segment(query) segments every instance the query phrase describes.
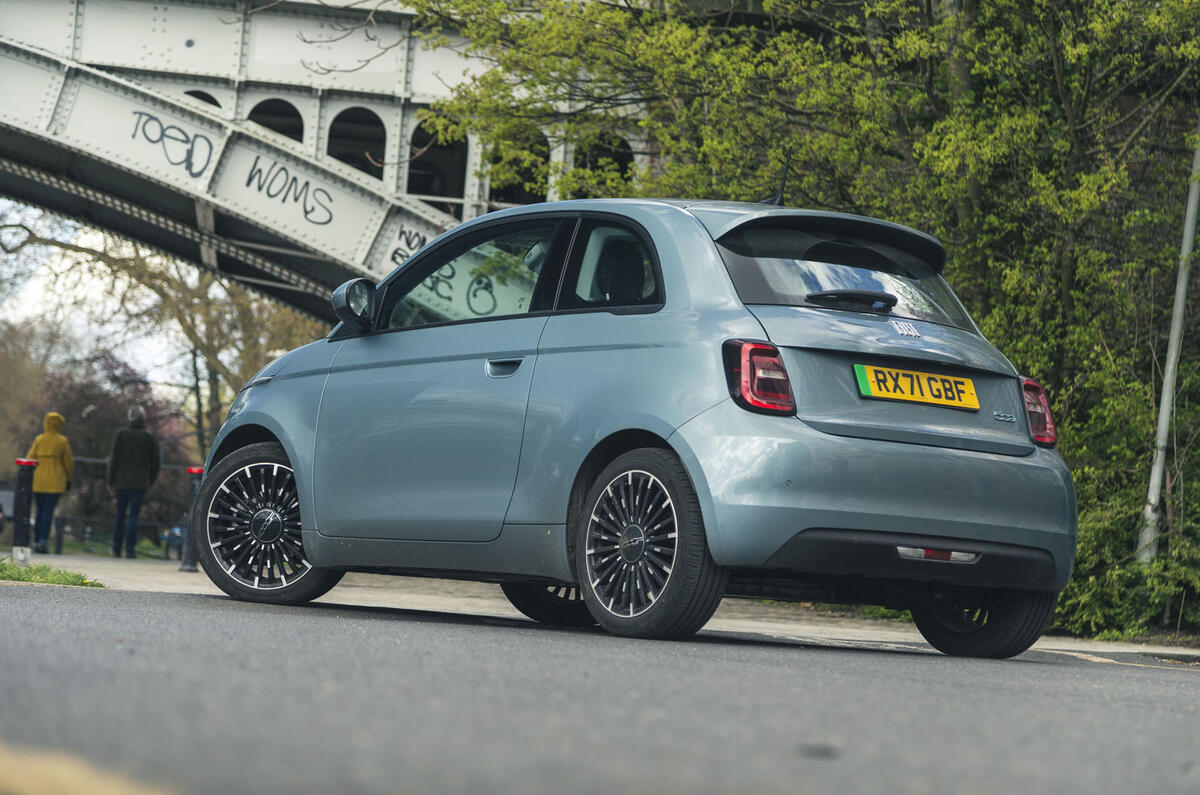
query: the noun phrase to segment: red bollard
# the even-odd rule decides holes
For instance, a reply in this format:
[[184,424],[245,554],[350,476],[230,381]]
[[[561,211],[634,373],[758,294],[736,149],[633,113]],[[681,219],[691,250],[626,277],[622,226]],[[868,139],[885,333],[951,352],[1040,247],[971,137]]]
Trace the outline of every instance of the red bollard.
[[14,499],[14,531],[12,555],[14,563],[27,564],[31,561],[31,538],[30,515],[33,500],[32,495],[33,474],[38,462],[32,459],[17,458],[15,462],[18,468],[17,483]]

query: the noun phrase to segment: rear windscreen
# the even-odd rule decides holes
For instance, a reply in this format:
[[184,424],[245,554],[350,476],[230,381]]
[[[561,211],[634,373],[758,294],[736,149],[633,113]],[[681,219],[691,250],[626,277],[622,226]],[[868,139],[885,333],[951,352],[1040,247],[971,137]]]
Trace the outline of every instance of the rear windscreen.
[[[784,228],[756,227],[736,229],[717,243],[738,294],[745,304],[811,306],[827,309],[876,312],[950,325],[975,331],[969,317],[942,277],[920,258],[896,247],[853,236]],[[888,310],[860,300],[814,299],[811,295],[841,290],[880,292],[894,295],[898,302]]]

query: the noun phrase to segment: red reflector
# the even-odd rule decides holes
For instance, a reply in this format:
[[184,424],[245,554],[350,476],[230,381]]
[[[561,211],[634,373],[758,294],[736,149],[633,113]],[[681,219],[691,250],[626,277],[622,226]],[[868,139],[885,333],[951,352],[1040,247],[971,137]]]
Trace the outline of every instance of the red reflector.
[[18,458],[14,460],[17,466],[28,467],[34,467],[38,465],[38,461],[33,459]]
[[923,549],[923,557],[927,559],[943,561],[950,561],[952,552],[950,550],[928,549]]
[[1022,378],[1022,389],[1032,438],[1037,444],[1049,446],[1055,444],[1057,437],[1056,427],[1052,416],[1048,398],[1044,389],[1039,383],[1027,378]]
[[725,344],[726,363],[732,395],[743,407],[766,413],[792,414],[796,411],[789,379],[780,353],[776,347],[768,343],[733,340]]
[[205,468],[201,467],[188,467],[186,471],[190,475],[199,474],[203,474]]

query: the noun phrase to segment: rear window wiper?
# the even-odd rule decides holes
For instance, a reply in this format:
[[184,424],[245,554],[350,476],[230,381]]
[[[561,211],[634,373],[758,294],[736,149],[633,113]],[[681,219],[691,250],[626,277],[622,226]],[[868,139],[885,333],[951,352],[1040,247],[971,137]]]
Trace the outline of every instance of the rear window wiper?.
[[845,289],[835,289],[810,293],[805,297],[810,302],[840,302],[869,304],[873,310],[878,306],[881,311],[889,312],[898,303],[899,299],[896,295],[884,291]]

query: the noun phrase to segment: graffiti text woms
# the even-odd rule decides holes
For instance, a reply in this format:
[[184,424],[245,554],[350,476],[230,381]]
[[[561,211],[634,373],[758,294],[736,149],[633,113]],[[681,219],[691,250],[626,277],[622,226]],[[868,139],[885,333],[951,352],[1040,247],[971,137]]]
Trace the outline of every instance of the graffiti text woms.
[[160,144],[165,157],[170,164],[183,167],[192,178],[198,177],[204,173],[210,163],[213,152],[213,144],[207,136],[201,133],[189,133],[176,125],[166,125],[154,114],[144,111],[132,111],[136,121],[130,138],[137,138],[140,134],[144,140],[152,144]]
[[250,168],[246,182],[247,187],[254,185],[255,189],[272,199],[279,198],[282,203],[294,202],[299,205],[306,221],[316,225],[327,225],[333,220],[333,214],[330,206],[333,201],[331,194],[323,188],[312,186],[311,180],[291,174],[287,167],[274,160],[265,168],[260,167],[260,156],[255,155],[254,162]]

